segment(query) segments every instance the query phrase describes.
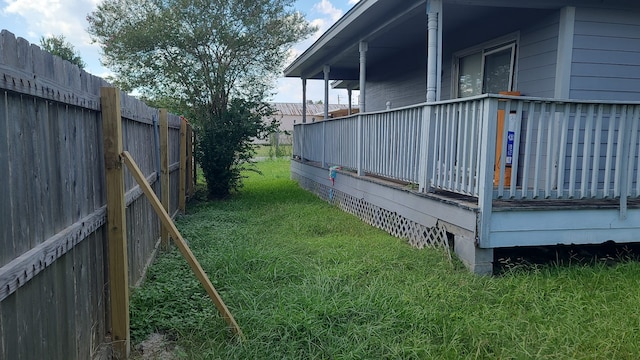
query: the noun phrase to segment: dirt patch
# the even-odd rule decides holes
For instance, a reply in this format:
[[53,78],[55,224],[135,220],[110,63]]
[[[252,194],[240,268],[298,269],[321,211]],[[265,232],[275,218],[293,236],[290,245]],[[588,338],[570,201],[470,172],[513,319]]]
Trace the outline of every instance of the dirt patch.
[[145,340],[136,346],[133,354],[132,355],[132,359],[145,360],[171,360],[184,359],[185,355],[181,348],[172,341],[168,339],[165,335],[157,333],[153,333]]

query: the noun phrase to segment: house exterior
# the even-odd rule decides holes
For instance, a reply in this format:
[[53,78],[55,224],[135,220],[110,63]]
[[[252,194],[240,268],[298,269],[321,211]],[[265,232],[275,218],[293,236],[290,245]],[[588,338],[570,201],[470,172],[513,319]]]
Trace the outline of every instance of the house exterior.
[[[359,114],[318,123],[304,122],[295,126],[292,175],[300,184],[375,225],[409,239],[416,247],[440,242],[451,245],[460,258],[473,272],[491,272],[494,249],[503,247],[640,241],[640,2],[629,0],[429,0],[425,1],[361,0],[284,71],[286,76],[302,78],[304,99],[307,79],[324,79],[327,89],[331,81],[334,87],[360,91]],[[331,182],[325,174],[332,165],[343,168]]]

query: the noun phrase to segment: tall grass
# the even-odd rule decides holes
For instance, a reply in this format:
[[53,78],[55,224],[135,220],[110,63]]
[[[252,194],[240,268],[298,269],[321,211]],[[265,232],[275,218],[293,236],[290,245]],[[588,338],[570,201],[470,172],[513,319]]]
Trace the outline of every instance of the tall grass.
[[241,342],[234,340],[211,302],[176,249],[162,253],[150,269],[146,283],[134,292],[131,304],[133,342],[139,342],[152,332],[167,333],[182,347],[185,358],[198,359],[634,359],[640,357],[640,265],[634,261],[607,265],[544,266],[511,270],[495,278],[471,275],[459,262],[450,263],[442,250],[433,249],[417,250],[398,240],[321,201],[289,180],[288,160],[260,162],[259,166],[264,175],[250,174],[241,193],[227,201],[200,203],[190,207],[188,214],[177,219],[179,228],[244,332],[246,339]]

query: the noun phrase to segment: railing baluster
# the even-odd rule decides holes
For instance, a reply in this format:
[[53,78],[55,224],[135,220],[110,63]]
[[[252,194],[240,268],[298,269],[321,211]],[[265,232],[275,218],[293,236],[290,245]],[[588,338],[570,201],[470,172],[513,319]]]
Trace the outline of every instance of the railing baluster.
[[511,105],[511,101],[509,100],[504,103],[505,107],[503,115],[503,124],[501,133],[497,135],[497,143],[499,143],[501,148],[499,158],[497,159],[497,163],[499,166],[497,170],[498,172],[498,182],[496,185],[494,182],[494,188],[497,184],[497,194],[498,198],[504,198],[504,193],[506,166],[506,154],[508,131],[508,121],[510,114]]
[[[626,161],[623,162],[624,157],[628,156],[629,150],[625,141],[624,141],[627,131],[626,121],[627,111],[627,106],[625,105],[621,107],[618,130],[618,136],[616,150],[616,154],[614,174],[614,191],[613,195],[614,197],[618,196],[622,197],[621,186],[622,175],[626,169],[622,169],[626,166],[623,165]],[[626,181],[626,177],[624,180]]]
[[556,104],[554,101],[551,105],[548,120],[547,137],[546,158],[547,156],[546,167],[544,193],[544,197],[547,199],[551,197],[552,181],[553,172],[554,168],[554,162],[555,158],[553,152],[553,147],[554,143],[553,138],[554,132],[553,130],[556,125],[555,119],[556,117]]
[[523,156],[524,161],[522,167],[523,171],[522,176],[522,182],[521,186],[522,190],[522,198],[530,197],[529,192],[529,174],[531,163],[531,158],[532,154],[530,153],[533,133],[533,127],[536,103],[529,101],[527,122],[524,143],[525,146]]
[[585,121],[585,130],[583,150],[583,157],[582,168],[580,192],[580,198],[583,199],[587,197],[588,189],[589,189],[588,184],[589,177],[588,176],[593,169],[589,167],[590,164],[589,159],[591,155],[592,144],[591,140],[592,136],[592,131],[595,113],[595,108],[594,104],[590,104]]
[[541,182],[540,178],[542,170],[542,143],[543,135],[545,128],[545,124],[549,122],[544,120],[547,116],[546,111],[546,103],[541,103],[541,108],[538,123],[537,135],[536,148],[536,154],[534,174],[533,194],[532,198],[537,198],[540,196]]
[[591,192],[590,197],[594,198],[598,196],[598,189],[600,166],[600,161],[602,126],[604,107],[601,103],[598,107],[598,113],[595,126],[594,147],[593,157],[592,174]]
[[461,133],[463,134],[462,143],[462,162],[463,163],[459,164],[462,173],[460,179],[460,191],[464,193],[469,193],[469,187],[467,181],[467,177],[469,169],[468,167],[469,149],[468,145],[473,135],[469,134],[470,125],[469,122],[469,102],[465,102],[464,104],[461,104],[461,111],[462,113],[460,117],[462,125],[461,128]]
[[573,134],[571,152],[571,158],[569,174],[569,183],[568,198],[575,198],[575,193],[576,179],[578,150],[579,136],[581,128],[582,118],[582,104],[577,104],[573,124]]
[[476,149],[476,153],[474,167],[475,171],[474,172],[476,178],[474,183],[474,187],[473,196],[479,196],[481,187],[480,175],[481,159],[482,154],[481,151],[482,147],[486,145],[487,140],[483,140],[481,135],[482,129],[482,117],[484,113],[484,101],[476,100],[473,109],[473,115],[475,130],[476,135],[477,133],[477,139],[475,139],[475,144],[474,149]]
[[414,126],[416,130],[416,134],[420,134],[420,136],[415,138],[414,143],[414,153],[415,157],[414,164],[414,170],[415,184],[419,183],[420,179],[419,174],[419,163],[421,150],[424,145],[424,139],[422,138],[421,127],[424,120],[424,112],[422,108],[419,108],[415,110],[417,114],[416,119]]
[[560,139],[558,143],[559,149],[558,153],[557,178],[557,192],[556,197],[561,199],[564,195],[564,184],[565,174],[566,152],[568,137],[568,126],[571,109],[571,103],[565,103],[563,115],[561,120]]
[[607,142],[605,164],[604,182],[603,193],[603,197],[606,198],[610,196],[611,185],[610,187],[612,166],[613,142],[614,135],[617,109],[617,105],[613,105],[610,107],[609,118],[608,137]]
[[442,155],[440,150],[440,146],[442,137],[441,106],[435,106],[434,114],[435,122],[435,132],[436,136],[433,142],[433,156],[434,160],[432,164],[432,168],[431,175],[432,173],[433,182],[435,187],[440,187],[440,169],[442,161]]
[[640,118],[640,105],[636,105],[634,108],[634,113],[632,121],[633,126],[632,129],[632,136],[630,149],[631,149],[630,155],[629,168],[629,179],[628,183],[630,188],[634,187],[633,186],[633,177],[634,169],[633,160],[635,156],[637,160],[635,166],[635,171],[637,174],[635,180],[636,184],[635,193],[633,193],[633,197],[640,197],[640,141],[638,141],[638,134]]
[[455,148],[452,158],[451,188],[455,191],[460,191],[461,161],[460,154],[461,156],[461,145],[463,140],[461,138],[461,128],[460,103],[455,103],[457,104],[452,104],[452,115],[453,132],[452,137],[454,142],[451,146]]
[[629,194],[628,179],[629,179],[628,174],[631,154],[631,131],[626,130],[630,128],[628,121],[628,107],[624,105],[621,112],[620,119],[620,124],[618,132],[619,136],[618,138],[617,163],[616,176],[619,180],[619,218],[622,220],[626,220],[627,216],[628,198]]
[[385,114],[386,131],[387,141],[386,160],[385,162],[386,166],[384,170],[386,172],[391,171],[393,164],[392,164],[394,160],[392,156],[394,143],[392,125],[393,127],[392,120],[389,114]]
[[[408,147],[407,149],[408,141],[407,141],[408,137],[406,133],[408,125],[407,123],[407,119],[404,119],[399,116],[395,119],[401,123],[401,128],[399,133],[398,145],[399,151],[398,158],[402,160],[397,164],[398,170],[397,172],[402,179],[402,180],[406,180],[406,171],[407,165],[406,161],[408,153]],[[404,114],[402,113],[398,113],[398,115]]]
[[512,153],[512,170],[510,182],[510,194],[509,198],[515,198],[517,189],[517,180],[519,171],[520,147],[521,127],[524,103],[523,101],[518,101],[516,113],[516,120],[514,132],[514,137]]
[[449,175],[449,189],[455,189],[457,181],[457,158],[458,134],[459,134],[458,127],[458,120],[457,105],[459,105],[455,103],[451,105],[451,111],[449,115],[451,124],[451,145],[450,143],[451,151],[451,159]]
[[452,148],[455,142],[453,138],[453,132],[450,128],[453,126],[453,122],[451,120],[451,104],[447,104],[445,116],[444,120],[446,125],[444,126],[445,132],[445,138],[446,142],[445,147],[445,154],[443,171],[444,179],[443,185],[446,187],[451,188],[451,163],[453,162],[451,159],[453,151]]

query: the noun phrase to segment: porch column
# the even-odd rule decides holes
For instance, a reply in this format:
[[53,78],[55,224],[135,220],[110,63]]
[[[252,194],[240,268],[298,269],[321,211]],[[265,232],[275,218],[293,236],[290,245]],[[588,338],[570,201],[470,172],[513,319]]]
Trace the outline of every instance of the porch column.
[[324,65],[323,69],[324,77],[324,118],[325,120],[329,118],[329,113],[328,109],[329,103],[329,80],[330,66],[328,65]]
[[349,88],[347,88],[348,96],[348,115],[351,115],[352,113],[352,90],[349,86]]
[[362,113],[366,112],[365,106],[366,80],[366,53],[368,49],[368,43],[363,41],[359,42],[360,64],[360,68],[359,81],[360,85],[359,108],[359,112]]
[[306,123],[306,112],[307,114],[306,108],[307,104],[306,95],[306,90],[307,80],[306,78],[302,78],[302,123]]
[[576,8],[571,6],[560,9],[560,17],[558,43],[556,74],[554,97],[557,99],[568,99],[570,95],[571,72],[575,26]]
[[428,31],[427,58],[427,102],[433,102],[437,100],[438,76],[439,39],[439,18],[442,8],[442,4],[441,0],[429,0],[427,3],[427,15],[428,19],[427,26]]

